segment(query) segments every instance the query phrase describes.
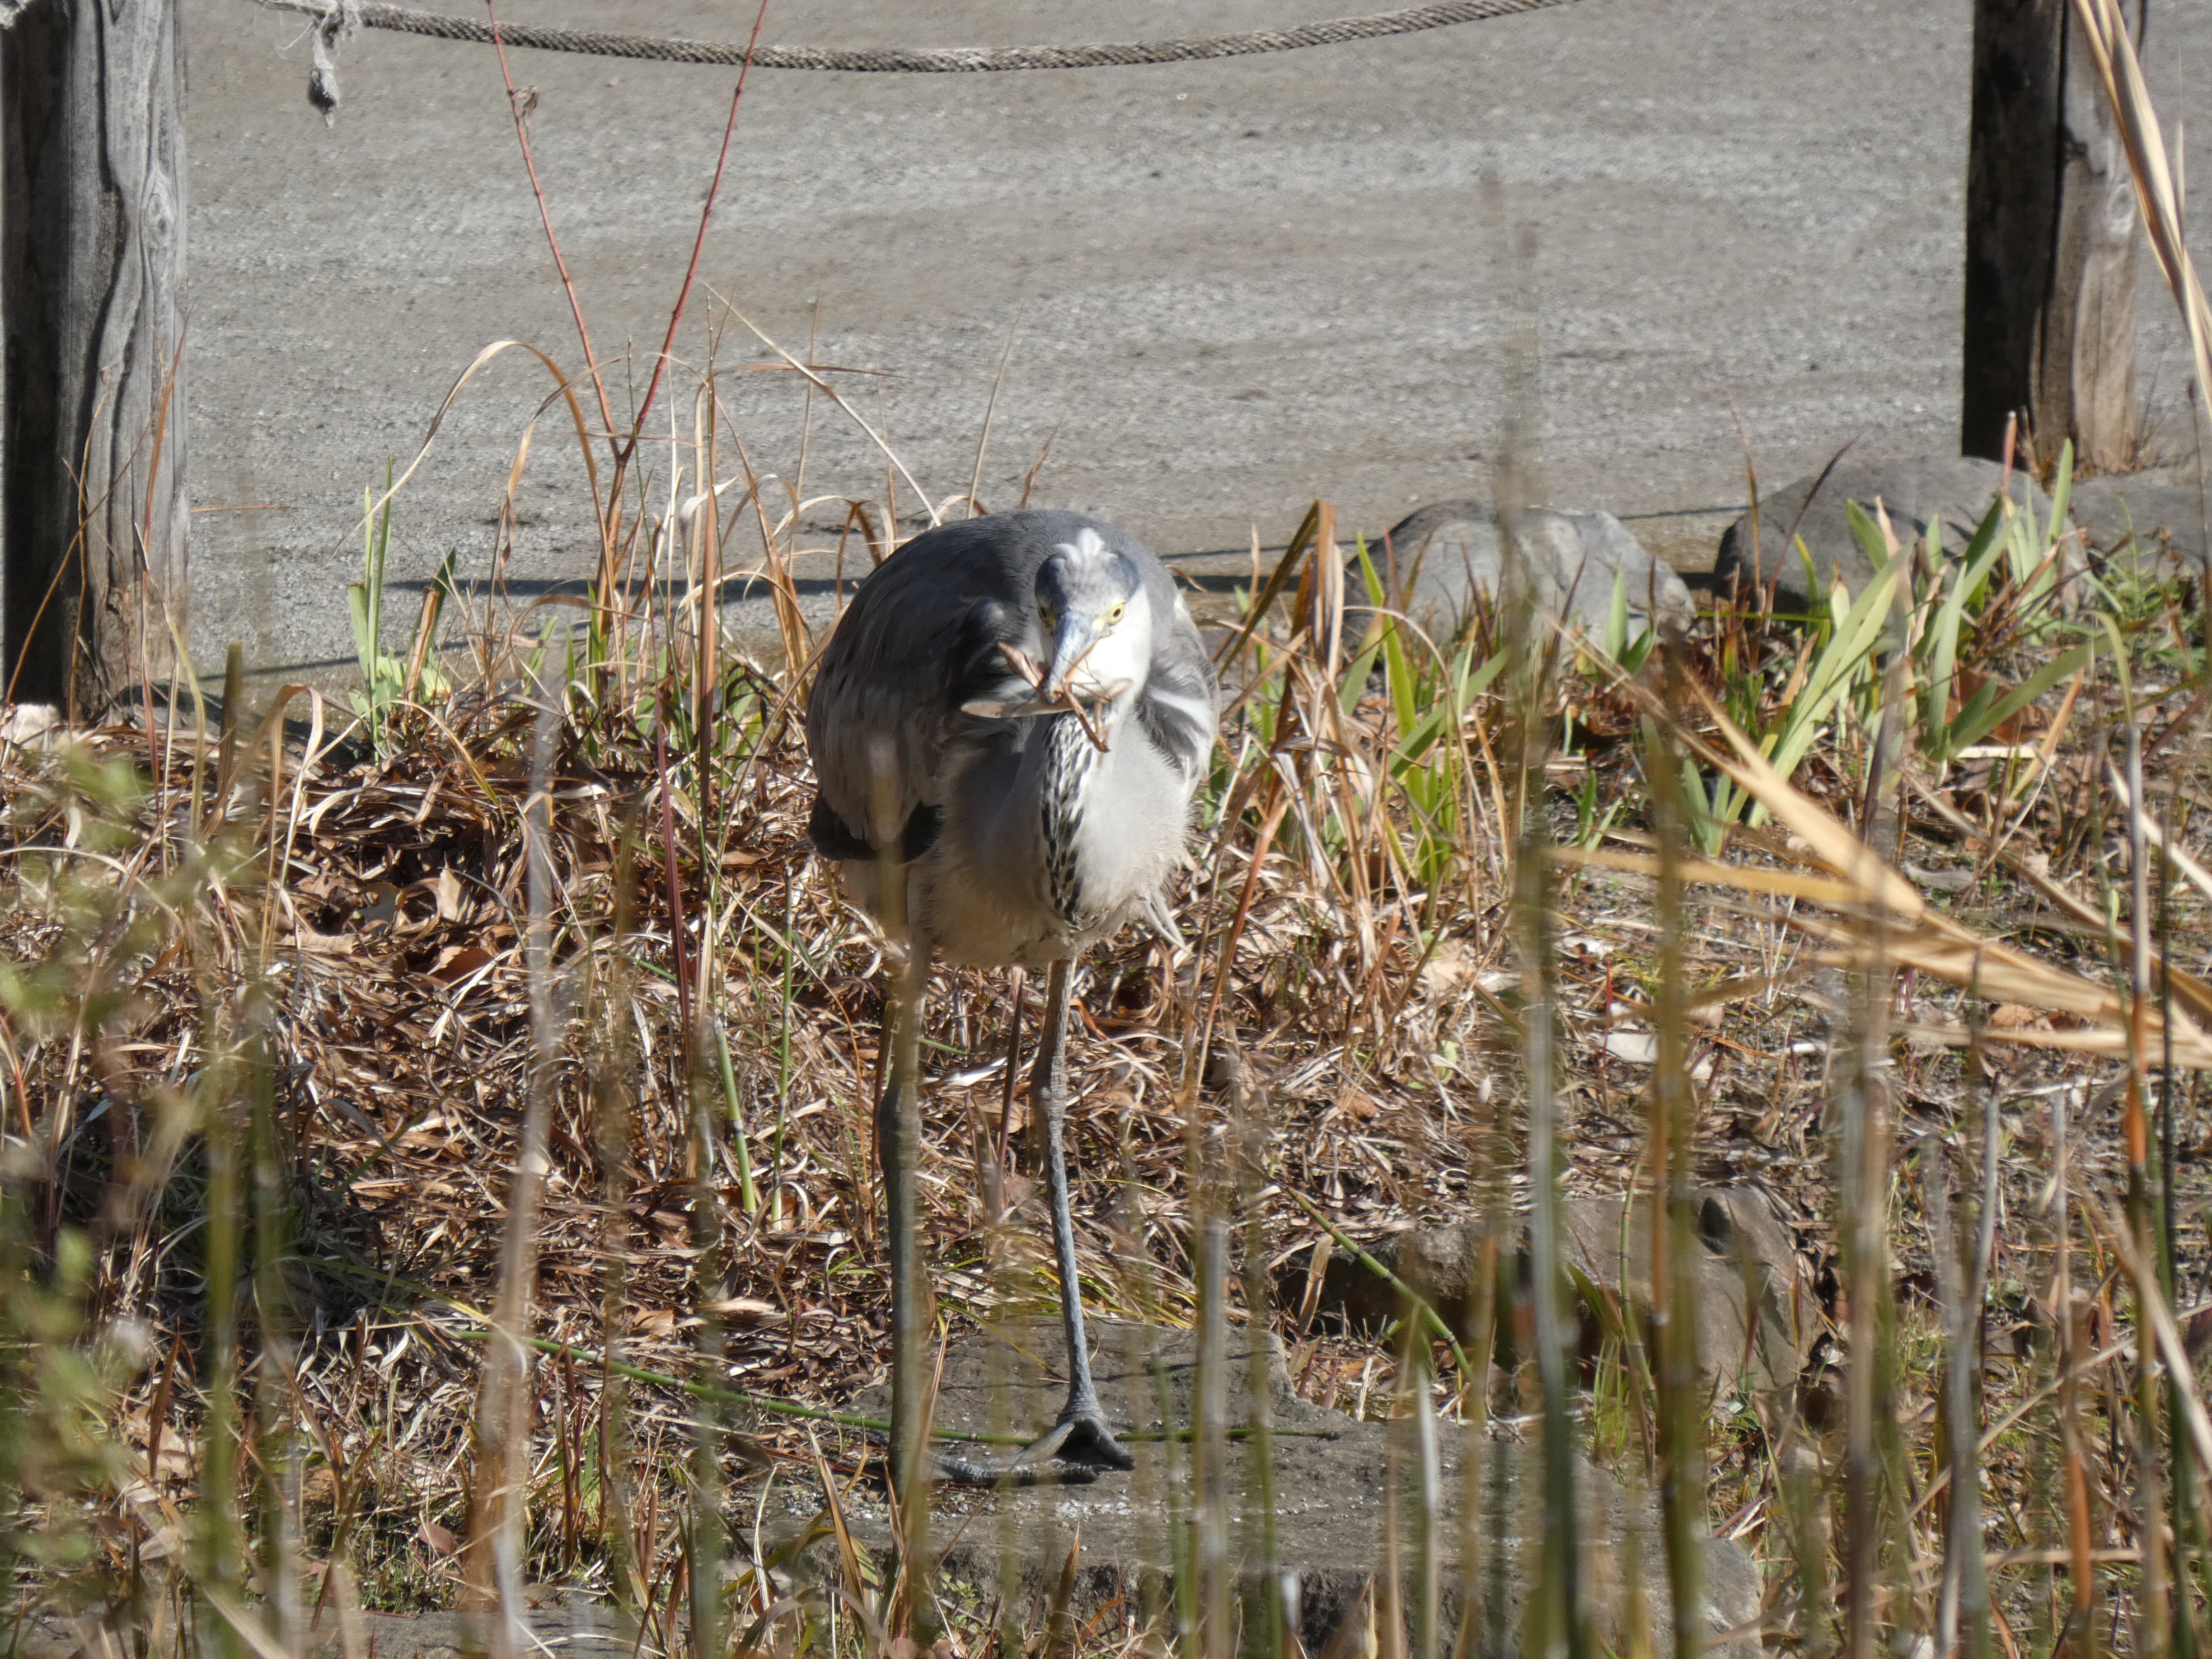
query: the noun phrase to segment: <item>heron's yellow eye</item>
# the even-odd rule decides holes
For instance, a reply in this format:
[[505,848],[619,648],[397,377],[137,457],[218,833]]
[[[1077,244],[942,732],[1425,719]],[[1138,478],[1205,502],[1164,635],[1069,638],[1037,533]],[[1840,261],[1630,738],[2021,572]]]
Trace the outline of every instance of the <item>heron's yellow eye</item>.
[[1041,622],[1047,629],[1051,629],[1056,626],[1055,613],[1050,605],[1040,602],[1037,607],[1037,611]]
[[1107,627],[1117,625],[1121,619],[1126,609],[1126,603],[1117,603],[1106,613],[1105,621]]

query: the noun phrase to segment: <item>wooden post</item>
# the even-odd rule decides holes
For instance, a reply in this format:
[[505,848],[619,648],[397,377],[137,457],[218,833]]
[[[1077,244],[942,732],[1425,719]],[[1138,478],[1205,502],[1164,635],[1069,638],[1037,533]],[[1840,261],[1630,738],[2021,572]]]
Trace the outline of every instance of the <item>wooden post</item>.
[[1976,0],[1966,215],[1961,427],[1962,453],[2001,459],[2008,417],[2021,414],[2042,459],[2054,459],[2061,440],[2072,439],[2080,462],[2094,470],[2115,471],[2132,461],[2140,429],[2132,381],[2138,240],[2133,188],[2107,103],[2064,0]]
[[182,380],[186,181],[181,117],[179,0],[0,0],[0,330],[4,330],[4,424],[0,426],[0,617],[4,617],[6,689],[15,699],[91,705],[147,668],[159,674],[168,667],[171,622],[183,629],[186,582],[185,422]]

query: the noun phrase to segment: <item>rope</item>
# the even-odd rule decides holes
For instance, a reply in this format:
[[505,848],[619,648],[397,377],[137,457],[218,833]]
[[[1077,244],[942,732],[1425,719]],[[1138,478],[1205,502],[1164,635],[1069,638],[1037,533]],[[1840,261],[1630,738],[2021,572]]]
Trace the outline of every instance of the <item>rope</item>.
[[342,101],[334,53],[349,41],[361,26],[361,0],[336,0],[311,33],[312,64],[308,99],[324,114],[326,125],[335,125],[336,113]]
[[[1207,37],[1082,45],[929,49],[765,46],[752,49],[733,43],[665,39],[502,22],[497,34],[507,46],[685,64],[738,65],[747,61],[762,69],[939,74],[1142,65],[1277,52],[1407,33],[1544,9],[1571,0],[1450,0],[1406,9],[1319,21],[1294,27]],[[334,3],[334,0],[257,0],[263,7],[307,15],[328,27],[343,10],[367,27],[454,40],[489,43],[495,38],[489,23],[384,3]]]

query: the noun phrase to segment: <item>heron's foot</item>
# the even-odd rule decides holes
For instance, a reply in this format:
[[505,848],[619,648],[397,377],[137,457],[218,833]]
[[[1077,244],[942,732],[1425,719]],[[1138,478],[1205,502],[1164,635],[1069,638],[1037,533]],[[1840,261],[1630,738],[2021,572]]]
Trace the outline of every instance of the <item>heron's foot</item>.
[[931,1479],[939,1484],[984,1487],[1090,1484],[1097,1480],[1099,1469],[1085,1465],[1063,1462],[1049,1457],[1032,1461],[1028,1449],[1006,1458],[972,1457],[941,1450],[931,1452]]
[[1105,1472],[1132,1469],[1135,1458],[1118,1439],[1096,1407],[1085,1411],[1070,1410],[1046,1435],[1006,1459],[973,1458],[939,1449],[932,1453],[932,1475],[939,1482],[969,1486],[1090,1484]]
[[1051,1455],[1061,1462],[1101,1472],[1109,1470],[1124,1471],[1134,1468],[1135,1455],[1117,1438],[1096,1405],[1086,1407],[1069,1407],[1052,1431],[1030,1449],[1030,1453],[1049,1444]]

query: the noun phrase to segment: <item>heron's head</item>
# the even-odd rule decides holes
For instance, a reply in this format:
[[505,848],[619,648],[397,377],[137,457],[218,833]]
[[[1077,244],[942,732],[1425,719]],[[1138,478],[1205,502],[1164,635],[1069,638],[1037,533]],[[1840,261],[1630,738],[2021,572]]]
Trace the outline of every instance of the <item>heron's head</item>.
[[1143,684],[1152,652],[1152,621],[1141,576],[1133,561],[1108,546],[1095,530],[1081,529],[1073,542],[1059,544],[1039,568],[1035,592],[1038,617],[1050,648],[1042,692],[1048,700],[1071,696],[1086,703],[1120,703]]

